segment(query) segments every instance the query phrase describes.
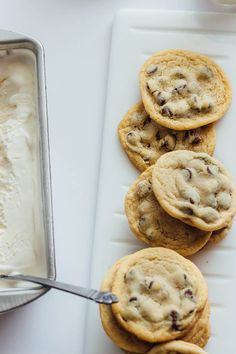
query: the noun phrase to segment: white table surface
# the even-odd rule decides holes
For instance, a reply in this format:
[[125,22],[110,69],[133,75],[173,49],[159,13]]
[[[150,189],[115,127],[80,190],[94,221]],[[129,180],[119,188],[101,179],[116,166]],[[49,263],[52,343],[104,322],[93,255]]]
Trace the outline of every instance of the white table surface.
[[[94,220],[101,140],[102,140],[103,117],[106,93],[106,86],[112,23],[115,12],[121,8],[151,8],[204,11],[234,11],[216,6],[207,0],[11,0],[0,0],[0,28],[21,32],[37,38],[43,43],[46,54],[46,63],[51,154],[55,233],[57,273],[58,280],[84,285],[89,283],[90,252],[92,248]],[[54,291],[50,292],[29,305],[0,317],[0,354],[84,354],[82,346],[86,301],[73,296]]]

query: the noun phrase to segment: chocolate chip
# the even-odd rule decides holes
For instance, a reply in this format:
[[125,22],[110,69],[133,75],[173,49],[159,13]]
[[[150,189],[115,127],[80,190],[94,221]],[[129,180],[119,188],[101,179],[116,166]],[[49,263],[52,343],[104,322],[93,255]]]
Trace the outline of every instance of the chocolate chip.
[[207,166],[207,172],[212,175],[213,174],[209,166]]
[[138,300],[137,297],[131,297],[129,300],[129,302],[137,301]]
[[149,124],[151,122],[151,118],[149,117],[147,117],[144,123],[144,125]]
[[151,74],[155,73],[156,72],[158,68],[157,65],[153,64],[149,65],[150,66],[146,69],[146,73],[150,75]]
[[[147,230],[146,235],[147,239],[151,241],[152,239],[153,241],[153,235],[151,234],[149,234],[149,230]],[[150,232],[152,232],[151,230]]]
[[172,323],[171,328],[175,330],[179,330],[179,324],[177,324],[177,322],[179,318],[179,313],[177,311],[173,310],[170,312],[170,316]]
[[176,310],[172,310],[170,313],[170,316],[173,321],[177,321],[178,317],[179,319],[179,314]]
[[184,276],[184,280],[187,280],[187,275],[186,274],[182,275]]
[[126,138],[128,143],[132,145],[135,145],[140,141],[140,137],[138,133],[134,132],[130,131],[132,132],[127,133]]
[[198,136],[196,136],[192,141],[191,143],[194,145],[196,145],[200,143],[201,142],[201,138]]
[[177,331],[180,330],[180,326],[175,322],[173,322],[171,328],[172,326],[172,329]]
[[151,162],[150,161],[149,157],[145,156],[144,155],[143,160],[147,163]]
[[193,309],[189,311],[189,315],[190,314],[194,313],[194,309]]
[[177,87],[175,87],[173,91],[179,94],[183,93],[184,90],[187,86],[187,84],[182,84],[184,85],[180,85]]
[[161,114],[164,116],[172,117],[173,115],[172,111],[171,110],[168,106],[164,106],[161,111]]
[[188,171],[189,179],[193,178],[192,177],[192,171],[188,168],[186,168],[187,173]]
[[159,104],[157,105],[163,106],[166,102],[165,98],[163,97],[162,92],[159,92],[156,96],[155,94],[156,102]]
[[213,106],[214,105],[210,102],[205,106],[201,107],[201,111],[205,112],[206,113],[207,113],[212,110]]
[[154,282],[154,281],[151,281],[148,287],[150,290],[152,286]]
[[186,87],[187,89],[187,81],[183,79],[178,79],[180,80],[176,80],[174,84],[174,89],[172,90],[174,94],[176,93],[180,95],[187,93]]
[[186,131],[184,134],[184,139],[187,139],[189,136],[189,131]]
[[194,201],[191,197],[190,199],[190,203],[193,204],[194,204]]
[[185,297],[188,298],[193,299],[194,298],[193,293],[191,289],[187,289],[184,293]]
[[168,148],[168,141],[164,139],[163,140],[161,144],[161,147],[164,148]]
[[161,137],[159,130],[156,134],[156,138],[158,141]]
[[174,150],[176,143],[176,137],[170,134],[168,134],[160,140],[160,147],[165,149],[166,153],[167,152]]
[[148,196],[148,195],[152,189],[151,185],[149,181],[144,180],[138,183],[137,188],[136,192],[139,198],[143,198]]
[[147,144],[147,148],[150,148],[151,145],[149,144]]
[[161,92],[156,91],[154,92],[153,93],[153,94],[157,103],[159,106],[163,106],[164,104],[168,102],[171,97],[171,93],[166,91],[159,91]]
[[185,207],[183,209],[182,207],[182,212],[188,215],[193,215],[193,210],[191,208]]

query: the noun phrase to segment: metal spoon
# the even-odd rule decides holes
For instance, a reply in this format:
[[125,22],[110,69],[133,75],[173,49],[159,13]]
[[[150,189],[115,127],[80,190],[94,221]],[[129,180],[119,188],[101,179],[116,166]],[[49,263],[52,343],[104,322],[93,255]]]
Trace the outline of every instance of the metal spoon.
[[118,299],[116,295],[109,292],[103,292],[96,290],[68,284],[60,282],[53,280],[43,278],[34,276],[30,276],[17,273],[13,273],[8,275],[4,274],[0,274],[0,279],[5,279],[20,280],[27,281],[53,288],[77,295],[82,297],[96,302],[97,303],[110,305],[113,303],[117,303]]

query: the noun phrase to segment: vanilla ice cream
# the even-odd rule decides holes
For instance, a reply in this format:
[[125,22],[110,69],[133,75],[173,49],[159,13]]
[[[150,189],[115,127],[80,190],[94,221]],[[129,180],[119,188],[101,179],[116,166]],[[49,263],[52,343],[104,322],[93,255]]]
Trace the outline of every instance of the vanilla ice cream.
[[[30,50],[16,49],[16,50],[0,52],[0,273],[5,273],[16,271],[27,274],[46,275],[46,267],[44,243],[44,235],[40,175],[39,140],[39,126],[37,110],[37,80],[35,59],[33,54]],[[0,280],[0,287],[10,287],[12,282]]]

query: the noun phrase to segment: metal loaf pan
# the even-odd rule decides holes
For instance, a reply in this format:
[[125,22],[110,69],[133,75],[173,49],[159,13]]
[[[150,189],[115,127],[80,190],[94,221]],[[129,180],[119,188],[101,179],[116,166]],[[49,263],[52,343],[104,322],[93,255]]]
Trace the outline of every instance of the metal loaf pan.
[[[48,126],[47,117],[46,91],[45,76],[44,51],[42,45],[36,40],[21,34],[4,30],[0,30],[0,50],[25,49],[30,50],[34,54],[36,62],[37,95],[36,99],[39,133],[39,155],[41,187],[42,193],[41,192],[44,234],[45,239],[44,241],[46,253],[46,262],[47,276],[50,280],[56,278],[55,256],[53,230],[52,200],[51,195],[50,163],[49,156]],[[30,286],[29,287],[25,287],[6,289],[7,290],[1,289],[0,294],[0,313],[2,313],[19,307],[34,300],[48,291],[48,288],[37,286],[36,287]]]

